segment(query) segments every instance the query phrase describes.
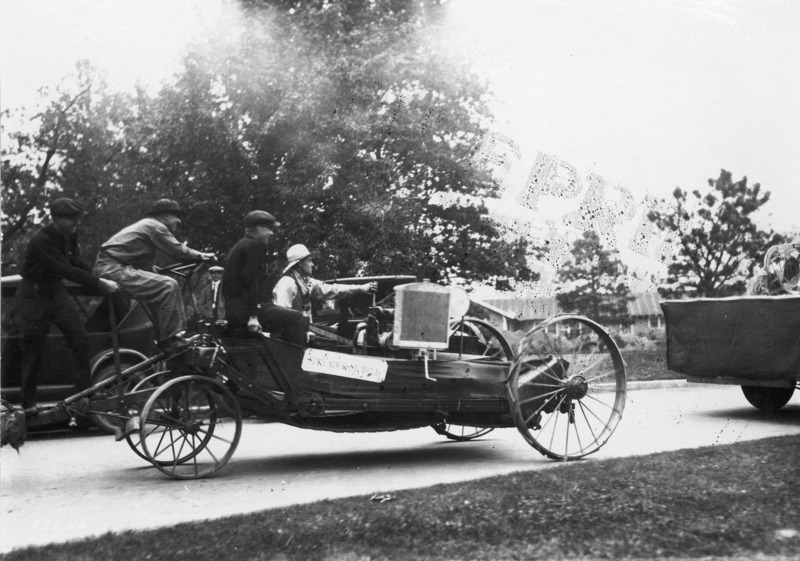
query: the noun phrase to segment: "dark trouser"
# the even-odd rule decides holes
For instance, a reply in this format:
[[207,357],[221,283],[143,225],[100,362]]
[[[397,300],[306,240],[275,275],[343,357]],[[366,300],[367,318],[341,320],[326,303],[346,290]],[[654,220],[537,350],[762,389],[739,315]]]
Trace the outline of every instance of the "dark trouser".
[[50,324],[54,324],[63,334],[66,342],[73,354],[75,365],[75,390],[80,391],[90,386],[90,359],[89,340],[74,303],[69,296],[65,286],[61,283],[42,285],[23,278],[17,293],[16,304],[16,313],[23,334],[21,372],[22,408],[32,407],[36,402],[36,395],[38,383],[38,372]]
[[[258,316],[259,321],[264,331],[277,335],[289,342],[301,345],[307,344],[308,318],[300,312],[269,303],[262,303]],[[237,327],[246,326],[249,317],[244,305],[240,300],[235,298],[225,302],[226,319],[231,326]]]

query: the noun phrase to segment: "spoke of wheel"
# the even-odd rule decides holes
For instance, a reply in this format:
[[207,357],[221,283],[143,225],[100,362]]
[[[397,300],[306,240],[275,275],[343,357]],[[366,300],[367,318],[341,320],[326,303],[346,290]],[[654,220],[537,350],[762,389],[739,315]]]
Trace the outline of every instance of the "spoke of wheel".
[[[549,347],[551,352],[549,354],[553,356],[561,357],[563,354],[560,349],[560,344],[558,348],[556,348],[555,343],[549,336],[546,332],[543,332],[544,337],[547,344],[542,346],[541,350],[546,352],[546,347]],[[543,352],[538,352],[538,356],[543,356],[546,354]]]
[[227,444],[230,444],[234,441],[226,439],[212,432],[206,431],[198,430],[198,432],[202,432],[204,435],[208,435],[211,438],[216,439]]
[[[147,434],[144,438],[140,439],[140,443],[143,443],[145,439],[154,434],[157,430],[161,430],[161,435],[156,445],[156,451],[161,445],[166,435],[166,430],[169,430],[165,427],[157,426]],[[144,444],[143,447],[144,450]],[[155,457],[152,458],[155,459]]]
[[526,426],[527,427],[532,419],[541,413],[545,406],[547,402],[545,402],[533,413],[524,420],[524,426]]
[[[558,410],[556,409],[553,414],[549,415],[548,423],[549,421],[554,419],[551,433],[550,438],[550,442],[548,448],[553,451],[553,443],[555,436],[557,428],[558,422]],[[560,402],[559,405],[560,407]]]
[[[551,388],[555,387],[555,384],[551,383],[542,383],[530,382],[526,382],[525,387],[537,386],[540,387]],[[557,385],[561,388],[565,387],[562,380],[558,380],[559,384]]]
[[[547,418],[545,422],[541,427],[542,432],[545,432],[544,431],[553,420],[556,417],[557,411],[552,412],[554,413],[547,414]],[[562,398],[556,406],[557,409],[560,405],[564,398]],[[554,425],[553,430],[555,430],[555,426]]]
[[[551,366],[547,366],[546,368],[536,370],[532,369],[519,377],[519,384],[522,385],[524,384],[527,385],[529,379],[533,379],[540,375],[546,376],[556,382],[561,383],[564,381],[557,376],[549,372]],[[540,365],[539,369],[540,367],[545,365]]]
[[175,465],[179,464],[178,463],[178,461],[182,456],[183,450],[185,446],[187,443],[187,441],[185,437],[186,436],[182,431],[181,433],[181,437],[182,435],[180,447],[178,451],[178,454],[176,454],[175,461]]
[[173,434],[174,428],[168,428],[170,441],[162,448],[157,448],[153,455],[153,459],[165,452],[171,448],[174,450],[174,446],[177,441]]
[[590,421],[586,415],[587,406],[586,408],[583,403],[579,401],[579,405],[587,426],[592,435],[593,439],[592,443],[594,444],[598,443],[599,438],[595,433]]
[[609,404],[604,401],[599,400],[599,399],[592,395],[587,393],[586,397],[590,399],[598,404],[603,406],[614,411],[615,407],[614,406]]
[[205,451],[211,456],[214,461],[214,463],[215,465],[220,463],[219,459],[216,456],[208,446],[206,446]]
[[519,405],[523,405],[530,402],[556,395],[563,392],[563,388],[559,388],[550,392],[538,395],[534,397],[524,399],[519,401]]
[[[584,403],[584,406],[589,413],[597,419],[601,423],[605,424],[605,421],[594,412],[588,405]],[[595,399],[597,403],[606,407],[612,410],[612,412],[617,411],[613,407],[605,403]]]
[[197,455],[192,456],[192,462],[194,470],[194,474],[196,478],[199,474],[198,463],[197,459]]
[[[577,420],[572,424],[574,424],[575,436],[578,443],[579,449],[581,452],[584,448],[580,437],[580,433],[578,427],[578,422]],[[578,401],[579,406],[580,405],[580,401]],[[590,429],[591,431],[591,426]]]
[[[591,383],[597,380],[608,377],[610,375],[614,375],[616,371],[613,369],[609,369],[591,378],[587,378],[586,381],[587,383]],[[581,374],[582,375],[586,373],[585,369]]]

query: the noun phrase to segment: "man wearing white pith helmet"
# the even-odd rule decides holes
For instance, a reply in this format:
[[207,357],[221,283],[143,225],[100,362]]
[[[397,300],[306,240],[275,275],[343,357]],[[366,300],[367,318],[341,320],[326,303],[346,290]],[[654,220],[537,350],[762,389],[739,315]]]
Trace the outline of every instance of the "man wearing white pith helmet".
[[283,271],[283,275],[273,288],[273,301],[276,305],[300,311],[309,318],[309,322],[313,320],[311,306],[312,302],[317,303],[327,300],[336,299],[356,294],[375,292],[378,284],[374,282],[356,285],[325,283],[312,277],[314,265],[313,260],[320,253],[309,251],[305,245],[297,244],[290,247],[286,254],[288,263]]

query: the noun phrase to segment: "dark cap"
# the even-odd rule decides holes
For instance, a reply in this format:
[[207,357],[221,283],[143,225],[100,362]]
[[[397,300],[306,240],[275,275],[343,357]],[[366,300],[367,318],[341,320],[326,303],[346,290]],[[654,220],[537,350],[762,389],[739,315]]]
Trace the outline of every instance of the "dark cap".
[[262,225],[267,227],[276,228],[280,226],[276,219],[272,215],[265,211],[259,210],[255,210],[247,214],[244,218],[244,224],[246,228],[251,228]]
[[151,216],[166,214],[172,214],[180,216],[187,214],[180,207],[176,201],[169,199],[159,199],[147,210],[146,215]]
[[52,217],[63,216],[67,216],[67,217],[80,215],[86,212],[84,208],[80,203],[68,198],[60,198],[53,201],[50,206],[50,213]]

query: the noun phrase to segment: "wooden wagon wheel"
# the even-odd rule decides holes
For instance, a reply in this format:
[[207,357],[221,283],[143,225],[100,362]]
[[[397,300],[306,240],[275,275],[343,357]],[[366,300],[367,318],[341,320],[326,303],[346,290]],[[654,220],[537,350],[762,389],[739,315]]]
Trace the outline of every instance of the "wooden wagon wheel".
[[549,458],[559,460],[575,460],[597,451],[609,439],[620,419],[625,405],[626,385],[625,366],[616,343],[600,325],[582,316],[569,315],[548,319],[526,334],[520,344],[518,355],[511,367],[508,385],[510,408],[517,428],[529,444]]
[[141,449],[149,461],[165,474],[178,479],[196,479],[210,476],[224,466],[232,456],[241,436],[242,418],[239,406],[232,393],[220,382],[203,376],[191,375],[173,379],[158,388],[148,400],[141,413],[140,432]]
[[[161,386],[171,379],[177,377],[177,374],[172,371],[166,370],[153,373],[138,382],[130,391],[133,392],[156,388]],[[142,442],[140,436],[140,431],[136,431],[125,436],[125,440],[133,451],[144,460],[153,463],[142,450]],[[182,463],[190,458],[188,450],[184,458],[179,458],[179,463]]]

